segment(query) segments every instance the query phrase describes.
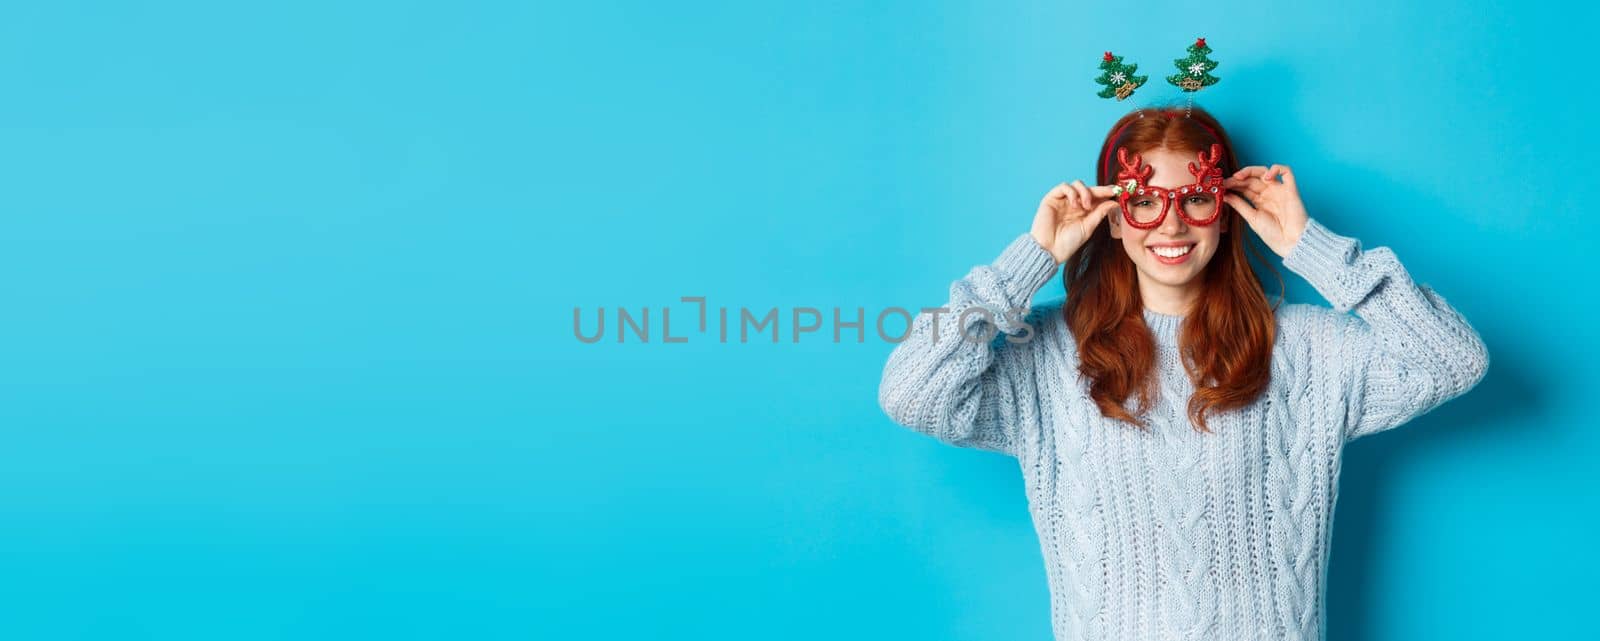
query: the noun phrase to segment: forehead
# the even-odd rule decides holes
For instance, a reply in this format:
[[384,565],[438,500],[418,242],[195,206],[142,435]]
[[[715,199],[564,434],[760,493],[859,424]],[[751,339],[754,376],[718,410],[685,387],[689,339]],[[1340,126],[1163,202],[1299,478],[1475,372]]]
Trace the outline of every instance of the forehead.
[[1154,171],[1145,184],[1162,187],[1179,187],[1194,183],[1197,179],[1188,169],[1188,164],[1196,161],[1196,153],[1192,152],[1176,151],[1166,148],[1150,150],[1142,154],[1143,163],[1151,167]]

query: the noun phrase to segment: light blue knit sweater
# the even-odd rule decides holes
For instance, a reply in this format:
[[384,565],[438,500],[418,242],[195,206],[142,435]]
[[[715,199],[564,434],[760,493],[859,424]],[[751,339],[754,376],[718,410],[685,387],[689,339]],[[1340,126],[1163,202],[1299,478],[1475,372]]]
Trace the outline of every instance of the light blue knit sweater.
[[[991,265],[979,266],[952,285],[946,314],[919,314],[907,339],[893,349],[882,376],[879,403],[894,421],[953,445],[1006,453],[1019,461],[1032,516],[1047,566],[1054,636],[1057,640],[1254,639],[1318,641],[1324,637],[1327,564],[1343,447],[1348,441],[1399,426],[1474,387],[1484,377],[1490,358],[1479,335],[1437,292],[1415,283],[1387,247],[1362,250],[1358,240],[1335,234],[1313,218],[1283,264],[1309,281],[1332,305],[1280,304],[1268,390],[1247,408],[1210,415],[1211,435],[1194,431],[1183,411],[1193,388],[1177,357],[1180,317],[1144,310],[1144,319],[1158,345],[1161,394],[1147,432],[1100,415],[1077,368],[1076,346],[1061,316],[1061,300],[1033,307],[1031,298],[1059,269],[1052,257],[1027,234],[1019,235]],[[963,339],[995,329],[1026,341]],[[1004,310],[1028,310],[1027,317],[1005,316]],[[981,305],[993,314],[960,312]]]

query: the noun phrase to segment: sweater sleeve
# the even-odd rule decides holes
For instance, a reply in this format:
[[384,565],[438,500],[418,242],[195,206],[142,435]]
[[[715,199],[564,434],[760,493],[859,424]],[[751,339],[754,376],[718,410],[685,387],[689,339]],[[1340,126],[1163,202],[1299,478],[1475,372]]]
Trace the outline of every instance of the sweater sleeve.
[[922,310],[914,318],[906,338],[893,349],[883,371],[878,394],[880,406],[893,421],[951,445],[1015,455],[1018,398],[1032,398],[1033,372],[1019,353],[1034,331],[1025,318],[1034,295],[1055,273],[1058,266],[1053,257],[1026,232],[1010,243],[992,264],[978,266],[951,285],[948,303],[934,312]]
[[1335,392],[1345,395],[1344,442],[1397,427],[1472,389],[1485,377],[1489,361],[1488,349],[1478,333],[1455,308],[1429,286],[1416,284],[1389,247],[1377,247],[1363,251],[1359,240],[1334,233],[1313,218],[1283,264],[1306,279],[1339,312],[1325,331],[1311,337],[1318,342],[1313,353],[1330,355],[1339,383]]

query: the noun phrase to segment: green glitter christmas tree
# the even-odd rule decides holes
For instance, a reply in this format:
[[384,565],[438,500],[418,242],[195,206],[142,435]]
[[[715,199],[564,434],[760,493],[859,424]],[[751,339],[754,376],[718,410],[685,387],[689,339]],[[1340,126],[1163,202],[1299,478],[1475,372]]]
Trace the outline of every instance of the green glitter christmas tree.
[[1196,42],[1187,48],[1189,56],[1174,61],[1180,73],[1168,76],[1167,81],[1186,92],[1194,92],[1214,84],[1221,79],[1209,73],[1219,64],[1208,57],[1212,50],[1207,46],[1204,38],[1197,38]]
[[1107,86],[1096,95],[1105,98],[1115,98],[1120,101],[1128,97],[1147,80],[1148,76],[1135,75],[1138,65],[1133,63],[1123,64],[1121,56],[1115,56],[1107,50],[1099,67],[1103,72],[1095,81],[1100,84]]

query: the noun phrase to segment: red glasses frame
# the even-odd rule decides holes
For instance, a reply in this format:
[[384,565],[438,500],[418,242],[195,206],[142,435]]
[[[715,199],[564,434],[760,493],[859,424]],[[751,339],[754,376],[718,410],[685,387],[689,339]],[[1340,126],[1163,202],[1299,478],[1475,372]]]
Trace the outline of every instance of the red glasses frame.
[[[1187,224],[1199,226],[1210,225],[1218,220],[1222,208],[1223,182],[1222,170],[1218,165],[1221,153],[1221,144],[1212,144],[1208,152],[1197,153],[1198,166],[1195,162],[1188,163],[1188,171],[1197,178],[1194,183],[1175,189],[1150,186],[1145,183],[1153,172],[1154,168],[1144,164],[1141,155],[1135,153],[1130,160],[1126,146],[1118,149],[1118,162],[1122,167],[1117,176],[1118,184],[1113,188],[1126,222],[1133,227],[1141,229],[1152,229],[1162,224],[1175,199],[1194,194],[1211,195],[1214,200],[1212,213],[1202,218],[1192,217],[1185,212],[1183,207],[1176,208],[1177,213]],[[1142,223],[1135,220],[1128,203],[1134,196],[1154,195],[1162,200],[1161,214],[1152,222]]]

